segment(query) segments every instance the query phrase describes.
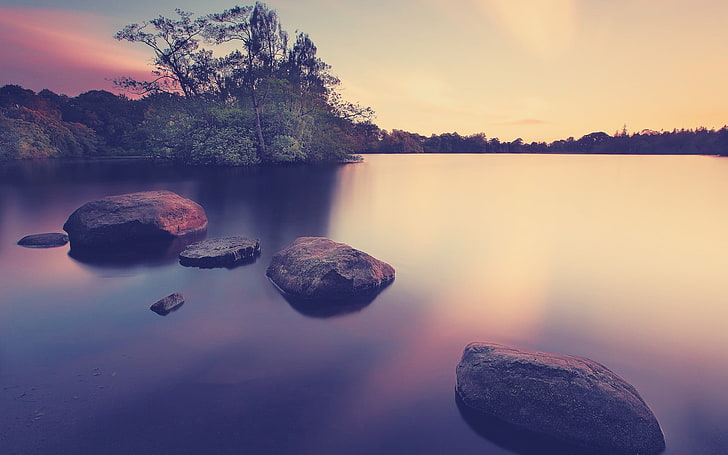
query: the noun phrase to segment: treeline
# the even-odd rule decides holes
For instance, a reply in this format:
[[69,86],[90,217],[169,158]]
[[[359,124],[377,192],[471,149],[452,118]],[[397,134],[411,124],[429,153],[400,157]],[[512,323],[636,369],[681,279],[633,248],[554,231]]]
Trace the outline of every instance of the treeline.
[[426,136],[400,130],[381,130],[369,120],[356,122],[329,112],[326,121],[311,113],[301,116],[274,109],[262,110],[261,121],[263,139],[267,146],[267,153],[260,155],[256,141],[254,112],[237,104],[193,99],[174,93],[156,91],[138,99],[132,99],[105,91],[95,90],[71,97],[44,90],[37,93],[16,85],[0,86],[0,160],[60,157],[85,157],[141,155],[171,158],[194,164],[242,165],[264,162],[325,161],[349,159],[352,153],[511,153],[728,155],[728,126],[717,130],[704,128],[674,130],[669,132],[645,130],[629,134],[624,129],[611,136],[602,132],[590,133],[578,139],[570,138],[549,143],[541,142],[524,143],[521,139],[505,142],[482,133],[464,136],[454,133]]
[[510,142],[502,142],[497,138],[487,138],[484,133],[465,136],[454,133],[426,136],[401,130],[381,131],[378,139],[368,150],[372,153],[542,153],[565,154],[619,154],[728,155],[728,125],[718,130],[703,128],[674,130],[670,132],[646,130],[629,135],[624,129],[611,136],[603,132],[590,133],[578,139],[570,138],[549,143],[543,142],[524,143],[520,138]]
[[[150,80],[118,79],[116,85],[134,96],[135,100],[103,91],[90,91],[72,98],[45,90],[36,93],[11,84],[0,89],[0,159],[91,156],[133,154],[165,157],[191,164],[214,165],[247,165],[265,163],[339,161],[355,158],[355,154],[369,147],[379,130],[371,122],[373,110],[343,100],[338,91],[339,80],[329,73],[330,67],[317,56],[317,48],[307,34],[298,32],[292,45],[274,10],[259,2],[252,6],[238,7],[196,18],[193,13],[177,10],[177,18],[158,17],[140,24],[130,24],[115,35],[116,39],[144,45],[152,54],[154,69]],[[212,52],[221,44],[236,45],[228,55],[217,57]]]

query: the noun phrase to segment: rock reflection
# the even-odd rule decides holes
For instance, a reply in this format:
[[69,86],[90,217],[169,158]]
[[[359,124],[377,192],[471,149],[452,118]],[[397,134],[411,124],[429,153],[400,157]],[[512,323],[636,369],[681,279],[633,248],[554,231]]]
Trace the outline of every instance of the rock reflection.
[[502,421],[496,418],[473,409],[464,404],[456,391],[455,398],[457,407],[463,419],[473,431],[495,445],[519,455],[606,455],[606,453],[593,449],[588,449],[576,446],[552,437],[531,431],[522,428]]
[[359,312],[371,304],[372,301],[377,297],[378,293],[363,296],[344,299],[303,299],[292,296],[284,292],[276,286],[277,289],[292,308],[302,315],[313,318],[328,318],[346,315]]
[[205,239],[207,233],[203,231],[177,238],[119,244],[111,247],[95,248],[80,248],[72,244],[68,255],[80,263],[96,267],[109,268],[144,266],[156,267],[176,263],[180,252],[191,244]]

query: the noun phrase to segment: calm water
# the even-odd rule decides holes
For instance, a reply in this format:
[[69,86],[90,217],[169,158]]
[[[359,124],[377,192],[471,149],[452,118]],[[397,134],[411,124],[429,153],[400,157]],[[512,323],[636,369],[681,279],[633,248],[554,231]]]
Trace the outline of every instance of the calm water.
[[[238,169],[183,169],[132,162],[12,164],[0,168],[0,445],[2,453],[47,454],[213,454],[480,454],[539,453],[469,425],[458,410],[454,396],[455,367],[467,342],[490,341],[531,349],[586,356],[604,364],[633,384],[656,414],[665,434],[669,455],[728,454],[728,160],[705,157],[403,155],[366,157],[365,163],[318,168]],[[81,261],[68,256],[68,247],[29,250],[14,243],[25,234],[59,231],[70,213],[86,201],[105,195],[166,188],[201,203],[209,217],[208,237],[243,235],[261,238],[263,253],[257,262],[232,269],[203,270],[178,266],[173,251],[163,254]],[[273,253],[301,235],[325,236],[348,243],[394,265],[397,280],[368,306],[355,313],[309,315],[290,306],[263,275]],[[148,309],[154,301],[173,292],[185,293],[185,306],[163,318]]]

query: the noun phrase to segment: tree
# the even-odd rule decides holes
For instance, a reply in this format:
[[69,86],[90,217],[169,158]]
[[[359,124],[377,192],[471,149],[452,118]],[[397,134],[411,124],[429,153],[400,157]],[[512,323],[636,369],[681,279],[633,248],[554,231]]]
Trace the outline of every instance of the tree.
[[[160,92],[181,93],[188,97],[199,96],[210,78],[210,63],[212,56],[210,51],[199,48],[199,39],[208,23],[205,18],[193,19],[192,13],[176,9],[179,19],[175,20],[160,16],[142,24],[134,24],[128,25],[114,35],[116,39],[145,44],[154,51],[155,78],[151,81],[139,81],[129,78],[122,78],[115,81],[118,86],[138,94],[156,93]],[[153,32],[146,31],[151,27]]]
[[293,96],[291,106],[301,115],[326,105],[329,97],[330,87],[337,85],[340,81],[328,73],[330,67],[316,56],[317,48],[307,33],[299,33],[293,46],[289,53],[284,68],[285,77],[289,84]]
[[262,113],[281,61],[287,51],[287,35],[282,29],[275,11],[270,9],[263,3],[257,2],[254,7],[237,7],[207,16],[210,22],[205,29],[207,39],[217,44],[235,41],[241,42],[242,50],[231,53],[225,60],[228,74],[225,84],[228,92],[235,93],[242,90],[247,93],[256,117],[256,130],[260,156],[265,154],[266,144],[263,132]]
[[103,147],[107,153],[126,153],[130,152],[139,153],[143,146],[139,128],[143,120],[143,108],[144,103],[131,100],[104,90],[92,90],[66,100],[61,106],[61,110],[64,120],[84,124],[94,130]]

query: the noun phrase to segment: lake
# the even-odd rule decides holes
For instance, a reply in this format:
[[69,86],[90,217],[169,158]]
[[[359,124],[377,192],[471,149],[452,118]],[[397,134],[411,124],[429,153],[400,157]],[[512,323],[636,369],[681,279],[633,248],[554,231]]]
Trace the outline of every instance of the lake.
[[[540,453],[498,435],[485,434],[465,421],[454,400],[455,368],[466,345],[474,341],[494,342],[527,349],[585,356],[605,365],[635,386],[661,423],[669,455],[727,454],[728,444],[728,158],[688,156],[426,155],[367,155],[363,163],[331,166],[240,169],[185,168],[135,161],[10,163],[0,166],[0,444],[11,454],[407,454],[485,454]],[[182,268],[173,252],[89,259],[69,257],[69,248],[29,249],[14,244],[27,233],[58,232],[71,212],[87,201],[109,195],[156,189],[168,189],[202,204],[209,218],[208,238],[235,235],[261,238],[262,255],[253,263],[230,269]],[[300,236],[326,236],[365,251],[395,267],[397,279],[369,305],[354,312],[314,312],[291,306],[264,276],[272,254]],[[148,309],[153,302],[173,292],[183,292],[187,303],[163,318]]]

